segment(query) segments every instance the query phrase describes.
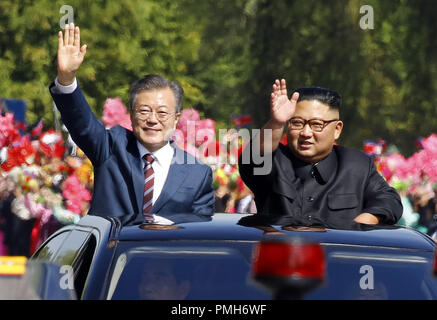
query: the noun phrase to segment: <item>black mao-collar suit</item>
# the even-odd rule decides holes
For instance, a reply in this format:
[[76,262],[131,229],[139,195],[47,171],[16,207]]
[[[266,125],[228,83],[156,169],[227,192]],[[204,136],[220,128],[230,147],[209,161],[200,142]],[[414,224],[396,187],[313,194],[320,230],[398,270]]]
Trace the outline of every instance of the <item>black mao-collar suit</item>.
[[379,217],[381,224],[395,224],[402,215],[402,207],[399,195],[384,179],[377,171],[372,158],[360,151],[350,149],[340,146],[335,146],[329,156],[314,165],[303,162],[293,157],[288,147],[281,144],[272,155],[272,165],[269,174],[254,175],[254,170],[257,166],[253,162],[243,163],[244,157],[240,157],[239,162],[240,173],[243,180],[254,193],[257,209],[259,214],[281,219],[289,224],[345,229],[352,228],[355,217],[364,212],[371,213]]

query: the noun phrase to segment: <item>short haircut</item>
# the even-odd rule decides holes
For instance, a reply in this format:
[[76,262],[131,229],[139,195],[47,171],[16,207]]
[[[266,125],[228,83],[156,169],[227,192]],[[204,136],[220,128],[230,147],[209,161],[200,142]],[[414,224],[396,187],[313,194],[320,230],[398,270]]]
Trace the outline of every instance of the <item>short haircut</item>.
[[313,87],[303,87],[296,90],[299,94],[298,102],[306,100],[315,100],[327,105],[331,108],[339,111],[341,107],[342,102],[342,98],[340,94],[335,91],[330,89],[312,86]]
[[174,94],[176,103],[175,107],[177,113],[180,113],[182,106],[182,102],[184,93],[183,89],[179,83],[175,81],[171,82],[165,78],[159,75],[153,74],[148,74],[133,83],[130,89],[129,108],[131,113],[134,109],[135,102],[137,96],[140,92],[150,90],[163,89],[167,88],[171,89]]

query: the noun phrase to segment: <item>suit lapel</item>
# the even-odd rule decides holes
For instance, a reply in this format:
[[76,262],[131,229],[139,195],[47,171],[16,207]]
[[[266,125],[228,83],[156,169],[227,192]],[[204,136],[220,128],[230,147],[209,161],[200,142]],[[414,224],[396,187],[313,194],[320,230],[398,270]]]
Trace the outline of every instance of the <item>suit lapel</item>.
[[137,212],[142,212],[142,208],[144,184],[144,174],[142,169],[143,167],[143,163],[140,157],[138,148],[136,142],[136,138],[133,134],[129,140],[127,148],[127,152],[131,170],[130,171],[131,178],[133,183],[133,189],[135,193],[135,197],[137,206]]
[[188,165],[180,164],[173,163],[170,167],[169,172],[167,178],[160,195],[153,206],[151,212],[156,214],[162,207],[166,203],[171,199],[173,195],[179,188],[186,179],[188,174]]

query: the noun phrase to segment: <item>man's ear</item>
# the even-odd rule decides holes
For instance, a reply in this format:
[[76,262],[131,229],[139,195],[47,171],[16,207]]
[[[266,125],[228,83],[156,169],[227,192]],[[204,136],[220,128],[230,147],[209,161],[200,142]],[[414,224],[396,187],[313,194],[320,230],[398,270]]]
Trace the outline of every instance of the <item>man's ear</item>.
[[181,113],[176,113],[175,117],[174,130],[177,128],[177,125],[180,119]]
[[335,129],[335,140],[338,140],[340,137],[343,127],[343,123],[340,119],[339,121],[337,121]]

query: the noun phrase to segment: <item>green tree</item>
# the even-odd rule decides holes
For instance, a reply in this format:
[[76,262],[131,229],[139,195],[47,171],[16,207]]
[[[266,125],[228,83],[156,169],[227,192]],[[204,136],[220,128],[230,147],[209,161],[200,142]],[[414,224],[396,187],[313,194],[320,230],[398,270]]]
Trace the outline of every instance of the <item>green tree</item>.
[[290,92],[298,87],[314,85],[331,88],[340,92],[344,100],[341,116],[345,121],[344,135],[353,140],[354,133],[351,124],[358,120],[356,110],[359,88],[359,83],[363,68],[363,59],[359,51],[361,36],[357,31],[359,27],[353,12],[344,0],[324,2],[318,1],[268,1],[260,0],[256,17],[250,52],[254,55],[255,66],[252,70],[252,82],[248,83],[248,91],[253,92],[253,96],[247,107],[255,110],[254,114],[259,125],[265,122],[269,115],[269,94],[273,83],[275,79],[285,78]]
[[[106,97],[120,96],[127,103],[130,84],[143,75],[149,73],[158,73],[181,82],[185,92],[184,107],[194,107],[199,110],[202,116],[214,118],[221,126],[230,126],[230,114],[240,114],[243,98],[239,88],[247,79],[248,70],[247,45],[250,34],[246,29],[247,23],[246,0],[231,1],[159,0],[144,1],[140,0],[113,1],[105,0],[91,1],[87,0],[78,0],[68,2],[74,11],[74,22],[81,27],[82,42],[88,45],[87,55],[78,75],[79,82],[93,110],[100,116]],[[28,104],[27,121],[32,125],[42,118],[49,127],[53,125],[52,101],[47,88],[56,75],[55,64],[57,35],[60,20],[65,15],[59,11],[64,2],[44,0],[39,2],[27,1],[0,1],[0,17],[2,22],[0,32],[1,41],[0,54],[0,92],[3,97],[23,98]]]
[[190,68],[190,73],[197,81],[206,99],[195,106],[203,115],[215,119],[218,127],[227,128],[232,127],[231,116],[240,114],[246,97],[249,93],[242,91],[244,84],[248,81],[251,68],[249,48],[248,44],[251,36],[249,23],[251,19],[250,5],[252,1],[244,0],[204,0],[200,1],[184,0],[185,15],[190,16],[198,23],[201,40],[198,59]]
[[435,131],[436,127],[432,120],[437,114],[436,74],[437,70],[437,24],[434,17],[437,7],[435,2],[427,0],[407,1],[368,1],[374,7],[377,24],[374,31],[365,33],[362,49],[365,54],[368,77],[363,80],[362,100],[366,102],[361,105],[360,111],[367,127],[362,129],[361,135],[369,137],[383,137],[397,145],[407,154],[412,153],[415,149],[413,141],[420,136],[426,136]]
[[[246,91],[254,94],[244,107],[256,117],[257,125],[261,125],[268,119],[268,94],[275,78],[286,77],[290,89],[313,84],[338,90],[343,96],[342,118],[346,123],[340,143],[358,148],[362,147],[363,140],[382,138],[397,145],[405,154],[414,151],[414,140],[419,136],[426,136],[435,131],[434,119],[437,114],[436,81],[436,32],[437,28],[435,19],[436,5],[434,1],[427,0],[369,1],[354,0],[306,1],[297,0],[291,1],[282,0],[274,1],[258,0],[250,47],[254,65]],[[359,10],[364,5],[371,5],[374,10],[374,29],[364,30],[360,28],[359,22],[363,15]]]
[[[181,2],[162,0],[95,1],[79,0],[70,3],[74,10],[74,22],[82,28],[82,42],[88,45],[87,57],[78,75],[79,82],[95,112],[100,116],[106,97],[120,96],[127,102],[129,85],[142,75],[149,73],[158,73],[181,82],[186,92],[186,106],[193,106],[205,100],[196,80],[187,73],[188,66],[197,60],[200,42],[194,19],[190,25],[182,14]],[[43,0],[38,2],[28,1],[0,1],[0,18],[2,22],[0,32],[1,45],[0,50],[0,96],[24,99],[28,104],[27,121],[32,124],[43,118],[48,125],[53,125],[52,101],[48,91],[48,86],[56,75],[55,63],[57,40],[56,34],[60,29],[59,22],[63,15],[59,10],[64,3],[60,1]]]
[[[256,127],[263,125],[269,117],[269,95],[273,81],[277,78],[286,78],[290,90],[301,86],[316,85],[333,88],[343,95],[342,119],[346,122],[340,143],[358,148],[362,147],[363,140],[382,138],[397,145],[406,154],[414,151],[414,140],[420,136],[427,136],[435,130],[434,119],[437,115],[437,23],[434,17],[437,7],[435,0],[274,0],[201,0],[127,0],[123,1],[101,0],[72,0],[69,4],[74,10],[74,21],[81,27],[82,41],[88,45],[87,56],[78,76],[80,84],[93,110],[100,116],[106,98],[119,96],[127,103],[130,84],[146,73],[158,73],[181,82],[185,92],[184,108],[193,107],[199,110],[202,116],[213,118],[219,128],[231,128],[230,115],[249,112],[254,118]],[[48,86],[56,75],[56,36],[63,13],[58,12],[64,2],[59,0],[22,1],[2,0],[0,6],[0,97],[24,99],[28,103],[27,122],[32,125],[42,118],[47,126],[53,126],[53,108]],[[370,5],[374,11],[374,29],[364,30],[360,28],[360,7]]]

